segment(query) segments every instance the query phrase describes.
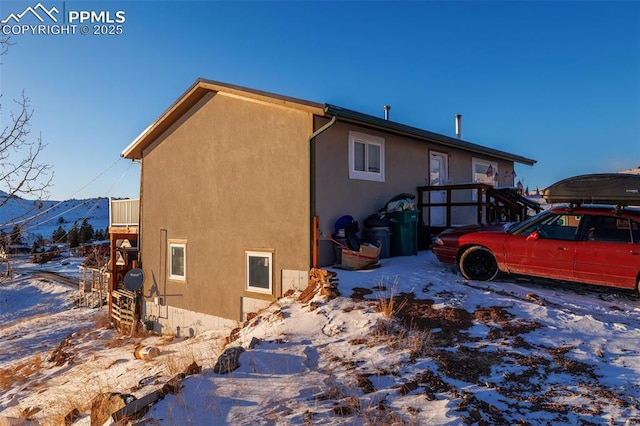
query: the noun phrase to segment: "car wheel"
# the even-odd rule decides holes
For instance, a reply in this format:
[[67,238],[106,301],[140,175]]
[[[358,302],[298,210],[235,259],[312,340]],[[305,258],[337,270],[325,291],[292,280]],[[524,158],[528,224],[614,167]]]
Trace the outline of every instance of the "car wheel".
[[492,280],[498,274],[498,267],[495,257],[491,251],[481,246],[474,246],[464,252],[460,259],[459,265],[462,275],[469,280],[486,281]]

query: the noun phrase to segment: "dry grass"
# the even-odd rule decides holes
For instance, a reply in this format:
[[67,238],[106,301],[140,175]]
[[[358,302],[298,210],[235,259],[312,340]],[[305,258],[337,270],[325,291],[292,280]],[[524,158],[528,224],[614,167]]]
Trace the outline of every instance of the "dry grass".
[[[200,364],[200,363],[192,348],[184,348],[177,353],[169,354],[163,361],[164,370],[166,375],[173,376],[182,373],[193,363]],[[162,348],[160,348],[162,354]]]
[[407,328],[401,324],[399,324],[391,319],[381,319],[372,330],[372,335],[374,338],[367,346],[372,346],[383,343],[389,351],[409,350],[410,355],[410,359],[413,360],[424,357],[429,355],[433,346],[433,338],[431,330],[426,330],[415,327]]
[[40,371],[43,369],[43,362],[41,354],[37,354],[20,363],[19,363],[12,367],[4,368],[0,369],[0,388],[9,389],[15,386],[15,385],[24,383]]
[[183,358],[180,354],[176,355],[168,355],[163,364],[165,370],[167,375],[172,376],[181,373],[190,363],[194,361],[193,359],[187,360]]
[[127,345],[138,346],[143,339],[138,338],[130,338],[127,336],[123,336],[115,334],[109,339],[104,341],[104,348],[107,349],[119,348]]
[[64,397],[58,400],[55,407],[52,407],[51,413],[52,414],[43,419],[39,419],[40,425],[45,426],[56,426],[65,424],[65,419],[75,408],[80,413],[91,413],[91,398],[88,398],[80,392],[78,394],[71,396]]
[[407,304],[406,299],[399,300],[397,296],[398,280],[396,277],[387,294],[387,286],[381,283],[376,287],[378,290],[378,303],[377,310],[383,314],[385,318],[391,318],[399,312]]
[[113,328],[108,315],[108,311],[105,311],[104,315],[102,315],[96,318],[95,329],[100,329],[105,328],[103,329]]
[[121,359],[114,359],[105,366],[105,370],[107,370],[111,368],[113,366],[121,362]]

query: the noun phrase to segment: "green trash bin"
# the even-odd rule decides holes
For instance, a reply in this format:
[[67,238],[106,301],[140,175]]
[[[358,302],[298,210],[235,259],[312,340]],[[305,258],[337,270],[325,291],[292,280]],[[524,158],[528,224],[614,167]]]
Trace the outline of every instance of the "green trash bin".
[[417,227],[418,221],[418,216],[419,212],[416,210],[405,210],[403,211],[392,212],[387,215],[391,221],[390,229],[391,231],[391,256],[400,256],[417,255],[418,249]]

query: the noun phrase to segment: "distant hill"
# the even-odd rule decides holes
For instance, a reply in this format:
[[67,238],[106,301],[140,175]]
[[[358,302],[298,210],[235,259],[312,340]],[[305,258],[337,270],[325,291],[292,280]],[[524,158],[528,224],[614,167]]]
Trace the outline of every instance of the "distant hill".
[[633,174],[640,174],[640,165],[639,167],[626,170],[621,171],[618,173]]
[[[95,230],[104,230],[108,227],[109,219],[109,198],[73,199],[62,201],[55,201],[27,200],[19,198],[12,198],[4,206],[0,207],[0,231],[10,233],[16,222],[23,227],[23,240],[29,244],[33,242],[40,236],[49,239],[54,231],[60,226],[68,232],[76,222],[80,225],[85,217]],[[0,198],[6,198],[7,194],[0,190]]]

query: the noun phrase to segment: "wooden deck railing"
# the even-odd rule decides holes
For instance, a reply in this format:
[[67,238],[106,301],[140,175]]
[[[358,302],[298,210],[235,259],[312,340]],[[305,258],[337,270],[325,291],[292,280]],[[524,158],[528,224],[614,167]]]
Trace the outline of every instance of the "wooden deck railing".
[[[528,217],[530,211],[539,212],[542,208],[536,203],[519,194],[513,188],[505,188],[497,189],[492,186],[480,183],[417,187],[418,198],[416,207],[420,210],[421,218],[425,208],[438,207],[445,207],[445,228],[452,227],[452,207],[477,207],[476,223],[510,222],[521,221]],[[445,191],[445,202],[431,202],[430,192],[439,192]],[[457,191],[467,191],[467,194],[456,198],[468,201],[453,201],[453,194]],[[472,190],[477,190],[477,198],[473,201],[470,195]]]

